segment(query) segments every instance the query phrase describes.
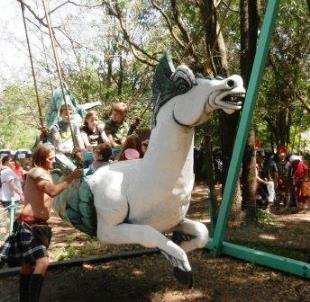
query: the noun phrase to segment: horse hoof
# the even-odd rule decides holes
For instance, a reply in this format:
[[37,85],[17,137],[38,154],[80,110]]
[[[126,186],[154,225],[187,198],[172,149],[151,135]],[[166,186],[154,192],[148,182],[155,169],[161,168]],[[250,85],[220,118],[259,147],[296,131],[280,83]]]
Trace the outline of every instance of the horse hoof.
[[189,241],[195,238],[196,237],[188,234],[185,234],[185,233],[178,231],[174,231],[172,236],[171,240],[178,245],[179,245],[183,242],[185,241]]
[[188,272],[182,270],[177,267],[175,267],[174,270],[174,274],[177,280],[182,284],[188,288],[192,288],[193,286],[193,276],[192,271],[188,271]]
[[172,233],[174,234],[173,235],[171,239],[171,240],[178,245],[180,245],[184,239],[181,232],[177,231],[176,231]]

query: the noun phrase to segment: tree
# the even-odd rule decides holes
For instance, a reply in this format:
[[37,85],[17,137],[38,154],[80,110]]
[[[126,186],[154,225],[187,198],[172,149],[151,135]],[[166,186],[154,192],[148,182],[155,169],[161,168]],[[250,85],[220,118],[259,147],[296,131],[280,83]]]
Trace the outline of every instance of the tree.
[[[241,41],[240,60],[241,74],[244,80],[245,87],[248,87],[251,71],[255,56],[258,33],[259,15],[259,0],[240,0],[240,31]],[[248,221],[252,221],[256,219],[256,170],[255,147],[255,132],[253,126],[249,133],[243,160],[242,179],[243,186],[242,189],[242,204],[246,211],[246,217]]]
[[[34,90],[30,87],[23,87],[20,85],[11,85],[6,87],[1,96],[0,107],[1,120],[0,121],[0,148],[18,149],[19,148],[30,148],[33,144],[38,131],[37,129],[40,128],[39,122],[39,118],[35,96]],[[46,104],[42,104],[44,110],[46,108]]]
[[[258,111],[257,120],[264,120],[267,132],[270,134],[266,140],[271,148],[275,149],[281,146],[286,146],[290,148],[290,143],[295,140],[292,128],[297,128],[297,132],[305,130],[309,124],[309,114],[303,114],[310,111],[310,103],[306,96],[309,91],[309,86],[307,82],[309,66],[308,53],[308,46],[305,40],[305,34],[309,31],[310,25],[308,21],[308,13],[305,1],[294,1],[290,4],[283,2],[280,11],[276,30],[273,36],[273,42],[269,54],[269,63],[266,70],[259,99],[259,105],[262,109]],[[267,136],[259,129],[261,137]],[[303,28],[299,24],[304,24]]]

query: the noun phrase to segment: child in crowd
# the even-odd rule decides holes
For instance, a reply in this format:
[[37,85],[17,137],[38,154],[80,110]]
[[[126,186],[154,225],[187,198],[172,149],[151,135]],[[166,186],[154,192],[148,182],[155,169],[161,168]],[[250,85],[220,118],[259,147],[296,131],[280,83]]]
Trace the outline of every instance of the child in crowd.
[[[61,120],[57,124],[52,127],[51,132],[51,141],[54,146],[56,151],[63,153],[68,156],[71,157],[74,147],[73,140],[70,128],[70,121],[73,113],[73,109],[69,104],[68,106],[64,104],[60,108],[59,113]],[[76,125],[72,124],[73,131],[76,138],[80,136],[78,127]]]
[[105,127],[105,131],[110,141],[112,148],[116,148],[120,149],[122,144],[123,144],[128,134],[129,129],[129,125],[127,124],[125,120],[127,115],[128,109],[126,104],[122,103],[114,103],[112,106],[112,114],[111,118],[107,121]]
[[132,134],[134,135],[129,135],[126,139],[123,145],[122,151],[119,158],[120,161],[125,160],[142,158],[144,154],[143,153],[142,148],[142,144],[140,138],[136,135]]
[[112,149],[109,144],[105,143],[103,143],[93,147],[94,161],[91,165],[90,168],[94,171],[98,169],[100,167],[104,165],[108,164],[109,160],[112,155]]
[[39,144],[33,154],[32,168],[29,172],[26,181],[24,189],[25,205],[20,215],[16,220],[14,224],[13,232],[7,239],[4,244],[0,249],[0,261],[21,265],[20,280],[20,302],[39,301],[39,298],[44,277],[47,270],[49,261],[47,251],[51,238],[51,229],[47,224],[50,214],[53,198],[64,190],[70,185],[72,181],[78,178],[82,175],[82,170],[76,170],[65,177],[60,183],[54,184],[50,172],[55,161],[55,152],[52,146],[45,144]]
[[103,143],[109,143],[109,139],[106,134],[104,130],[104,126],[103,124],[99,124],[99,117],[97,112],[92,110],[87,113],[84,122],[84,124],[80,129],[81,136],[83,144],[83,145],[79,147],[83,150],[84,149],[91,152],[93,147]]

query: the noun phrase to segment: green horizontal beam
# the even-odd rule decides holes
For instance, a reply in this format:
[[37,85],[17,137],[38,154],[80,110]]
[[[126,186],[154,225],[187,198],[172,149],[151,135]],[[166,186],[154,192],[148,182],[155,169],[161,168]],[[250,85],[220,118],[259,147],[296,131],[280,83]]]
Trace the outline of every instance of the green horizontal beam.
[[[257,264],[288,273],[303,277],[304,278],[310,279],[310,264],[305,262],[300,261],[276,255],[258,250],[227,242],[223,240],[222,247],[222,253],[230,256]],[[213,245],[214,243],[211,237],[208,243],[208,249],[213,249]]]

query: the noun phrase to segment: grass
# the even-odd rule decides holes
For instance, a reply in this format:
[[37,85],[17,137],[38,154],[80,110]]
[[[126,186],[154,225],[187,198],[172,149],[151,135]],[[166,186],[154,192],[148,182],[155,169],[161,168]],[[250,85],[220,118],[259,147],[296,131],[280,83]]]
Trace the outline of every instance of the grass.
[[55,248],[54,250],[50,251],[52,258],[58,261],[68,260],[81,257],[99,255],[103,255],[109,253],[118,253],[120,252],[140,250],[142,246],[138,245],[103,245],[98,241],[94,238],[92,238],[84,234],[82,239],[80,234],[72,234],[65,237],[65,246]]
[[274,225],[275,223],[274,218],[273,220],[271,213],[266,210],[262,209],[258,209],[257,214],[257,222],[260,226],[269,225]]

